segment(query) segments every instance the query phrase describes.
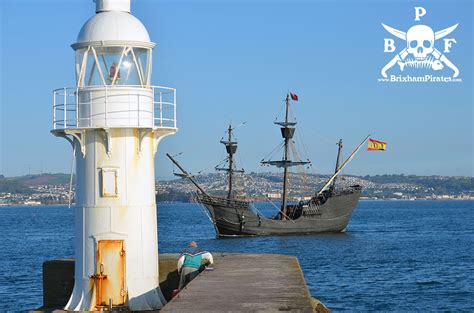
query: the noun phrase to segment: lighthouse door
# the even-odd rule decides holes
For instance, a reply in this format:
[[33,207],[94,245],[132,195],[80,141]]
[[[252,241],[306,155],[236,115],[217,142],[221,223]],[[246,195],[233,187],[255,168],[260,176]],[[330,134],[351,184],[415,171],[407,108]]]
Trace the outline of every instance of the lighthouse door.
[[96,291],[96,307],[113,306],[119,306],[124,305],[126,297],[125,284],[125,255],[124,240],[99,240],[97,250],[97,263],[96,267],[97,271],[96,275],[94,275]]

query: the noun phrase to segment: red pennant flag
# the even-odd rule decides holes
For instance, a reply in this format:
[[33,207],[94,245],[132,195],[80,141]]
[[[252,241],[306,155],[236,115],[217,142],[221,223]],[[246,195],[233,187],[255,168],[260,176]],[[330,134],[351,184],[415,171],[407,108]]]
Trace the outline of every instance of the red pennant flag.
[[293,101],[298,101],[298,95],[295,94],[290,92],[290,96]]

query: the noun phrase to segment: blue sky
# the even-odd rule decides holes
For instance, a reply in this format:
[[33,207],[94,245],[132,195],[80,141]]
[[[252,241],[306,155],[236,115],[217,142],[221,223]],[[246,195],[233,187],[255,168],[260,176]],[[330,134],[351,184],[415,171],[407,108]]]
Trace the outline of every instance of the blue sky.
[[[163,155],[183,152],[180,161],[193,172],[204,170],[211,171],[223,156],[223,148],[219,141],[229,122],[238,123],[246,120],[247,124],[237,130],[241,165],[248,171],[269,171],[258,164],[281,140],[279,131],[273,123],[280,110],[287,90],[295,91],[301,99],[292,106],[300,127],[298,131],[305,144],[300,149],[313,160],[312,172],[327,173],[333,171],[337,138],[343,138],[348,151],[370,133],[373,138],[389,142],[387,152],[361,152],[345,172],[360,175],[395,173],[427,175],[473,175],[473,27],[474,13],[472,1],[214,1],[166,1],[134,0],[131,12],[144,23],[157,47],[154,51],[153,84],[178,88],[178,134],[161,141],[157,157],[157,178],[171,178],[172,166]],[[71,148],[64,139],[56,138],[49,133],[52,126],[52,89],[74,85],[74,54],[71,48],[82,25],[95,12],[92,0],[47,1],[3,0],[1,4],[1,55],[0,82],[1,100],[0,173],[9,176],[43,172],[70,172]],[[379,83],[380,69],[395,55],[383,52],[383,38],[395,38],[382,29],[381,22],[406,32],[414,24],[414,9],[422,5],[428,12],[420,21],[438,31],[459,22],[459,26],[450,36],[458,41],[446,56],[461,70],[462,83],[422,84]],[[403,41],[396,39],[397,51],[402,49]],[[441,40],[435,43],[439,50],[443,49]],[[391,72],[401,73],[395,66]]]

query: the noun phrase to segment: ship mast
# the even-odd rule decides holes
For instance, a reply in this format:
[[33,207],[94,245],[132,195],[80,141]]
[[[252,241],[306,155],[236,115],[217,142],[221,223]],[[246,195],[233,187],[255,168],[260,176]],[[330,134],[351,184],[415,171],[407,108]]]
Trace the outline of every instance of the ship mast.
[[293,161],[289,159],[290,142],[294,135],[296,122],[290,122],[289,118],[290,96],[288,93],[285,100],[286,105],[285,120],[284,122],[275,122],[275,124],[281,126],[281,133],[284,140],[284,153],[282,161],[262,161],[261,164],[266,165],[273,165],[279,167],[283,167],[284,171],[283,180],[283,185],[282,204],[280,210],[280,219],[284,219],[287,215],[288,183],[288,168],[291,166],[295,166],[302,165],[310,163],[309,161]]
[[357,147],[344,162],[338,169],[336,172],[326,183],[320,190],[320,191],[316,193],[316,197],[320,195],[331,186],[333,182],[342,171],[345,167],[355,156],[364,143],[367,141],[370,136],[370,133]]
[[220,142],[225,145],[228,156],[227,161],[228,159],[228,167],[224,168],[216,167],[215,170],[226,171],[228,174],[228,199],[234,199],[233,188],[233,173],[243,173],[243,170],[236,170],[234,163],[234,155],[237,150],[237,146],[238,142],[232,140],[232,135],[233,129],[230,123],[227,132],[228,135],[227,140],[228,141],[222,140]]
[[[336,164],[334,174],[336,174],[339,168],[341,153],[343,145],[342,144],[342,139],[339,139],[339,142],[337,143],[338,147],[338,151],[336,160]],[[331,190],[333,191],[335,189],[335,185],[337,177],[336,175],[336,179],[335,177],[331,186]]]
[[284,139],[284,157],[283,161],[285,162],[284,170],[283,183],[282,208],[281,206],[282,220],[286,215],[287,201],[287,190],[288,170],[288,166],[285,164],[289,161],[288,159],[289,141],[294,135],[295,128],[289,128],[288,125],[289,103],[289,94],[287,94],[286,99],[286,104],[285,123],[284,127],[281,128],[282,136]]

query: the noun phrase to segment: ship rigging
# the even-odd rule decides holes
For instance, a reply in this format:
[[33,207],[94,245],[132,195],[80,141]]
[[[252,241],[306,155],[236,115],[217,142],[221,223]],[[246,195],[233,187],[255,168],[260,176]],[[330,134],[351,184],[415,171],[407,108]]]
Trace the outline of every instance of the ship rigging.
[[339,167],[343,142],[339,139],[335,172],[322,188],[308,197],[309,200],[303,200],[296,203],[289,203],[288,191],[290,187],[289,180],[289,167],[300,166],[311,164],[309,160],[290,159],[290,154],[297,123],[289,119],[290,99],[294,100],[294,94],[287,94],[285,101],[285,119],[281,122],[275,122],[280,128],[283,139],[283,156],[281,160],[262,160],[260,164],[275,166],[283,169],[283,183],[281,203],[278,215],[274,218],[266,218],[256,211],[251,201],[236,199],[234,184],[234,174],[244,172],[235,168],[235,156],[238,144],[233,137],[233,129],[230,124],[227,130],[227,138],[220,141],[226,148],[227,156],[226,161],[227,167],[216,166],[216,170],[227,172],[227,197],[220,197],[209,194],[171,155],[167,154],[168,158],[176,165],[181,172],[180,176],[188,179],[195,185],[198,190],[196,198],[207,210],[212,221],[218,237],[299,234],[321,233],[328,232],[340,232],[345,230],[353,210],[357,205],[362,188],[359,184],[336,190],[335,185],[336,180],[346,166],[354,157],[369,137],[368,135]]

